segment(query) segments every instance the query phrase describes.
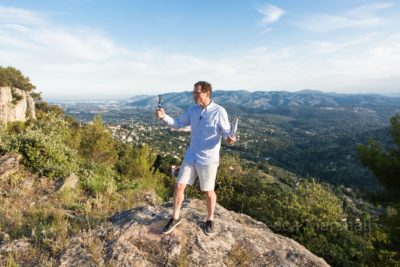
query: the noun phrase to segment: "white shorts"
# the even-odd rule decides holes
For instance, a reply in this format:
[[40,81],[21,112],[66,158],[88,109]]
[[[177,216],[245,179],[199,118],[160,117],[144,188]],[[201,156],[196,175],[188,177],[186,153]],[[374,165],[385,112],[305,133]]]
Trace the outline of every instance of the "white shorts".
[[193,185],[197,176],[199,177],[201,191],[213,191],[215,187],[215,183],[216,179],[217,171],[219,165],[218,163],[208,164],[209,165],[190,164],[184,161],[181,166],[177,180],[177,183]]

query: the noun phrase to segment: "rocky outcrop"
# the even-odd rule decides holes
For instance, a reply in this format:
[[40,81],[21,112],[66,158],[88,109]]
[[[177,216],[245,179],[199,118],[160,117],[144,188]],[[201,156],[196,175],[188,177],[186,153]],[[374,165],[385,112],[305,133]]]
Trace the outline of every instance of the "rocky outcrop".
[[[158,206],[159,198],[149,192],[140,198],[145,202],[141,207],[128,210],[115,215],[107,222],[98,224],[95,228],[83,228],[67,238],[64,243],[53,243],[52,239],[38,240],[40,235],[36,235],[37,227],[25,229],[27,237],[14,238],[10,233],[15,233],[0,228],[0,266],[99,266],[297,266],[329,266],[324,260],[314,255],[294,240],[274,233],[264,224],[255,220],[248,216],[230,211],[217,204],[216,209],[216,236],[206,236],[203,231],[204,221],[207,212],[204,201],[193,199],[184,200],[182,211],[183,222],[170,234],[162,236],[161,231],[170,216],[172,209],[171,201]],[[1,215],[5,218],[13,218],[14,210],[19,212],[16,218],[30,209],[41,211],[54,208],[66,216],[73,218],[75,222],[82,222],[86,224],[86,219],[71,211],[58,208],[54,204],[64,191],[79,190],[78,176],[72,175],[64,181],[64,187],[57,186],[56,182],[44,177],[37,177],[25,170],[19,154],[8,153],[0,156],[0,197],[3,201],[2,205],[9,207]],[[39,249],[36,245],[38,241],[43,244],[53,244],[48,248],[58,248],[57,254],[47,257],[48,251]],[[93,205],[88,201],[88,205]]]
[[10,153],[0,156],[0,180],[4,179],[3,178],[3,177],[7,177],[15,173],[19,170],[19,164],[22,157],[22,156],[17,154],[11,153]]
[[71,241],[69,246],[61,256],[60,261],[60,266],[98,266],[106,264],[112,266],[175,266],[179,265],[190,266],[329,266],[323,259],[314,255],[301,245],[293,240],[273,233],[266,225],[253,219],[248,216],[229,211],[218,204],[216,210],[216,218],[217,234],[210,237],[205,235],[202,230],[204,218],[206,211],[204,202],[196,199],[184,201],[182,215],[184,220],[173,232],[167,235],[161,235],[161,230],[171,213],[171,202],[160,206],[151,205],[126,211],[112,217],[109,223],[100,229],[75,238]]
[[[19,89],[7,87],[0,87],[0,120],[4,123],[15,121],[25,121],[29,118],[35,118],[35,103],[33,99],[28,92]],[[19,95],[20,99],[13,98],[12,90],[14,90],[14,94]]]

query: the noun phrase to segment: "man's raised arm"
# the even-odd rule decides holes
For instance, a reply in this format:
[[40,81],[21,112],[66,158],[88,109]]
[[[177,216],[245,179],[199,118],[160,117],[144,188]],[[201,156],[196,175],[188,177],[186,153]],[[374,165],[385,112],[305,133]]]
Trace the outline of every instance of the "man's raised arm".
[[176,129],[181,128],[183,128],[190,125],[190,109],[187,110],[183,115],[178,118],[173,118],[166,114],[163,108],[157,108],[156,110],[156,114],[155,114],[158,119],[162,120],[169,126]]

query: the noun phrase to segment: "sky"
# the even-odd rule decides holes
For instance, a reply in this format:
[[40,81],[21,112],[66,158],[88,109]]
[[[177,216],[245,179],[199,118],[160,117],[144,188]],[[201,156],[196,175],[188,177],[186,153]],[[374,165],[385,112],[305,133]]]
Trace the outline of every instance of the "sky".
[[201,80],[209,81],[215,90],[273,91],[277,90],[294,91],[309,89],[341,93],[376,93],[400,96],[400,1],[335,0],[271,1],[249,0],[125,0],[106,1],[88,0],[46,0],[6,1],[0,0],[0,66],[14,66],[30,78],[44,98],[72,99],[121,98],[144,94],[156,94],[192,90],[194,83]]

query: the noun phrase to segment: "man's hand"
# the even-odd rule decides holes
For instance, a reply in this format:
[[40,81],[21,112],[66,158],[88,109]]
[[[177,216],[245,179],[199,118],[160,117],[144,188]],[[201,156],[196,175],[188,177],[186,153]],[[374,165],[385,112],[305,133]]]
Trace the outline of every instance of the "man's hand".
[[163,108],[157,108],[155,112],[155,115],[157,119],[163,119],[165,117],[165,113]]
[[226,141],[229,145],[231,145],[236,141],[236,137],[234,135],[233,137],[229,136]]

